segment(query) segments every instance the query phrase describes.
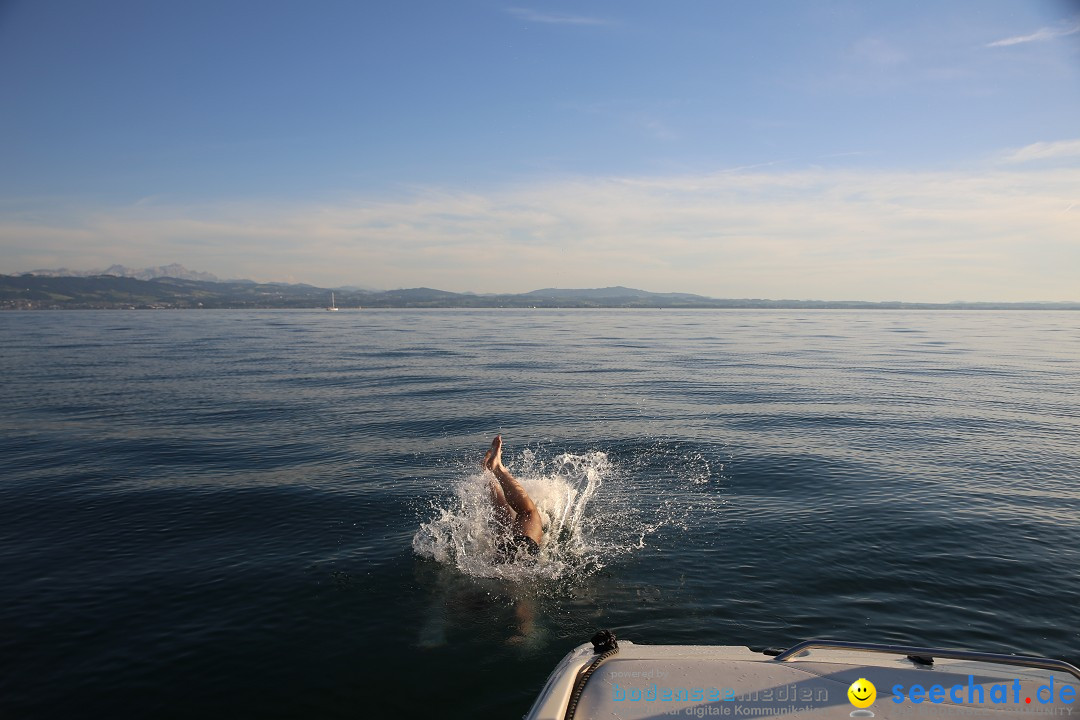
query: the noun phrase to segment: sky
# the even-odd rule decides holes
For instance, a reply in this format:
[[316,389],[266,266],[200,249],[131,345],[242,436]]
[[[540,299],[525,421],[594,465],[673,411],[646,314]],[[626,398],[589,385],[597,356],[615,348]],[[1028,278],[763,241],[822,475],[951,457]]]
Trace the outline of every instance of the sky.
[[1061,0],[823,2],[446,0],[330,1],[0,0],[0,274],[64,267],[81,270],[176,263],[221,277],[386,289],[421,286],[486,293],[619,285],[728,298],[939,301],[1080,301],[1080,2]]

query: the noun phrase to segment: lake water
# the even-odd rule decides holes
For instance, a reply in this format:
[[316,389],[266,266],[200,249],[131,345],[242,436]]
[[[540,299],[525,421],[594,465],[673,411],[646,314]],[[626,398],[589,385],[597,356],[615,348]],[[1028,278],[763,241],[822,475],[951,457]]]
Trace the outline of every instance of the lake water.
[[[366,311],[0,312],[0,578],[0,717],[521,717],[558,659],[601,627],[637,642],[781,646],[812,637],[935,645],[1080,659],[1080,314],[1067,312],[705,311],[566,310]],[[549,538],[538,563],[492,563],[478,461],[495,433],[504,434],[507,460],[545,512]]]

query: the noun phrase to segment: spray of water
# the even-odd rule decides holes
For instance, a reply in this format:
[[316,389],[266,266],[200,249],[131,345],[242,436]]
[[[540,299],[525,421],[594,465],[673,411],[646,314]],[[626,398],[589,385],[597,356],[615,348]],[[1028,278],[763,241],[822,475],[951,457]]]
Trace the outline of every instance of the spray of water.
[[413,539],[412,546],[415,554],[455,567],[462,572],[477,577],[495,577],[513,580],[556,579],[589,574],[599,569],[612,558],[642,546],[647,527],[635,520],[633,510],[611,493],[602,493],[601,488],[617,475],[606,453],[562,454],[543,462],[530,450],[525,450],[519,459],[508,466],[538,506],[545,527],[544,542],[538,557],[523,556],[509,561],[497,551],[493,509],[488,490],[488,480],[482,471],[467,473],[453,484],[453,497],[432,504],[433,518],[421,524]]

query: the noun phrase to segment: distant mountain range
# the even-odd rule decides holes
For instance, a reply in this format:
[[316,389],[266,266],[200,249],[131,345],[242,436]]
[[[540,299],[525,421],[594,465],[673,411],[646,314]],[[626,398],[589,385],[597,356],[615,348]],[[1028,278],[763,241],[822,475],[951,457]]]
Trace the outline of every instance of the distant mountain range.
[[[0,309],[245,308],[316,308],[328,306],[332,290],[339,308],[648,308],[879,309],[1041,309],[1080,310],[1080,303],[927,303],[737,299],[718,299],[684,293],[655,293],[621,286],[595,289],[544,289],[518,294],[481,295],[420,288],[376,292],[349,288],[322,288],[304,284],[258,283],[248,280],[226,281],[206,280],[210,273],[192,273],[178,264],[137,271],[117,265],[100,274],[54,275],[62,271],[46,271],[16,275],[0,275]],[[163,272],[186,272],[196,278],[159,275],[144,280],[129,273]]]
[[708,302],[713,299],[704,296],[682,293],[656,293],[619,286],[595,289],[563,289],[549,288],[532,291],[522,294],[523,296],[545,300],[560,300],[586,298],[593,300],[617,300],[622,301],[628,298],[659,300],[669,300],[676,303],[695,302],[703,301]]
[[182,265],[174,263],[168,265],[139,269],[129,268],[123,265],[115,264],[103,270],[78,271],[70,270],[66,268],[33,270],[26,274],[47,277],[83,277],[106,276],[128,277],[143,280],[148,280],[165,277],[212,282],[219,282],[219,278],[211,273],[188,270]]

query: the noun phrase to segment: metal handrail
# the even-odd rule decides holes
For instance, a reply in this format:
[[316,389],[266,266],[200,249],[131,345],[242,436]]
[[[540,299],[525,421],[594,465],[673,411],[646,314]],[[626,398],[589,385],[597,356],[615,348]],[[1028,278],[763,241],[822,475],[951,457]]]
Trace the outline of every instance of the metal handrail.
[[877,653],[964,660],[1011,665],[1061,671],[1070,674],[1080,681],[1080,668],[1064,661],[1049,658],[924,647],[842,641],[818,640],[809,640],[794,645],[773,658],[774,661],[785,662],[812,648],[825,649],[851,650]]

